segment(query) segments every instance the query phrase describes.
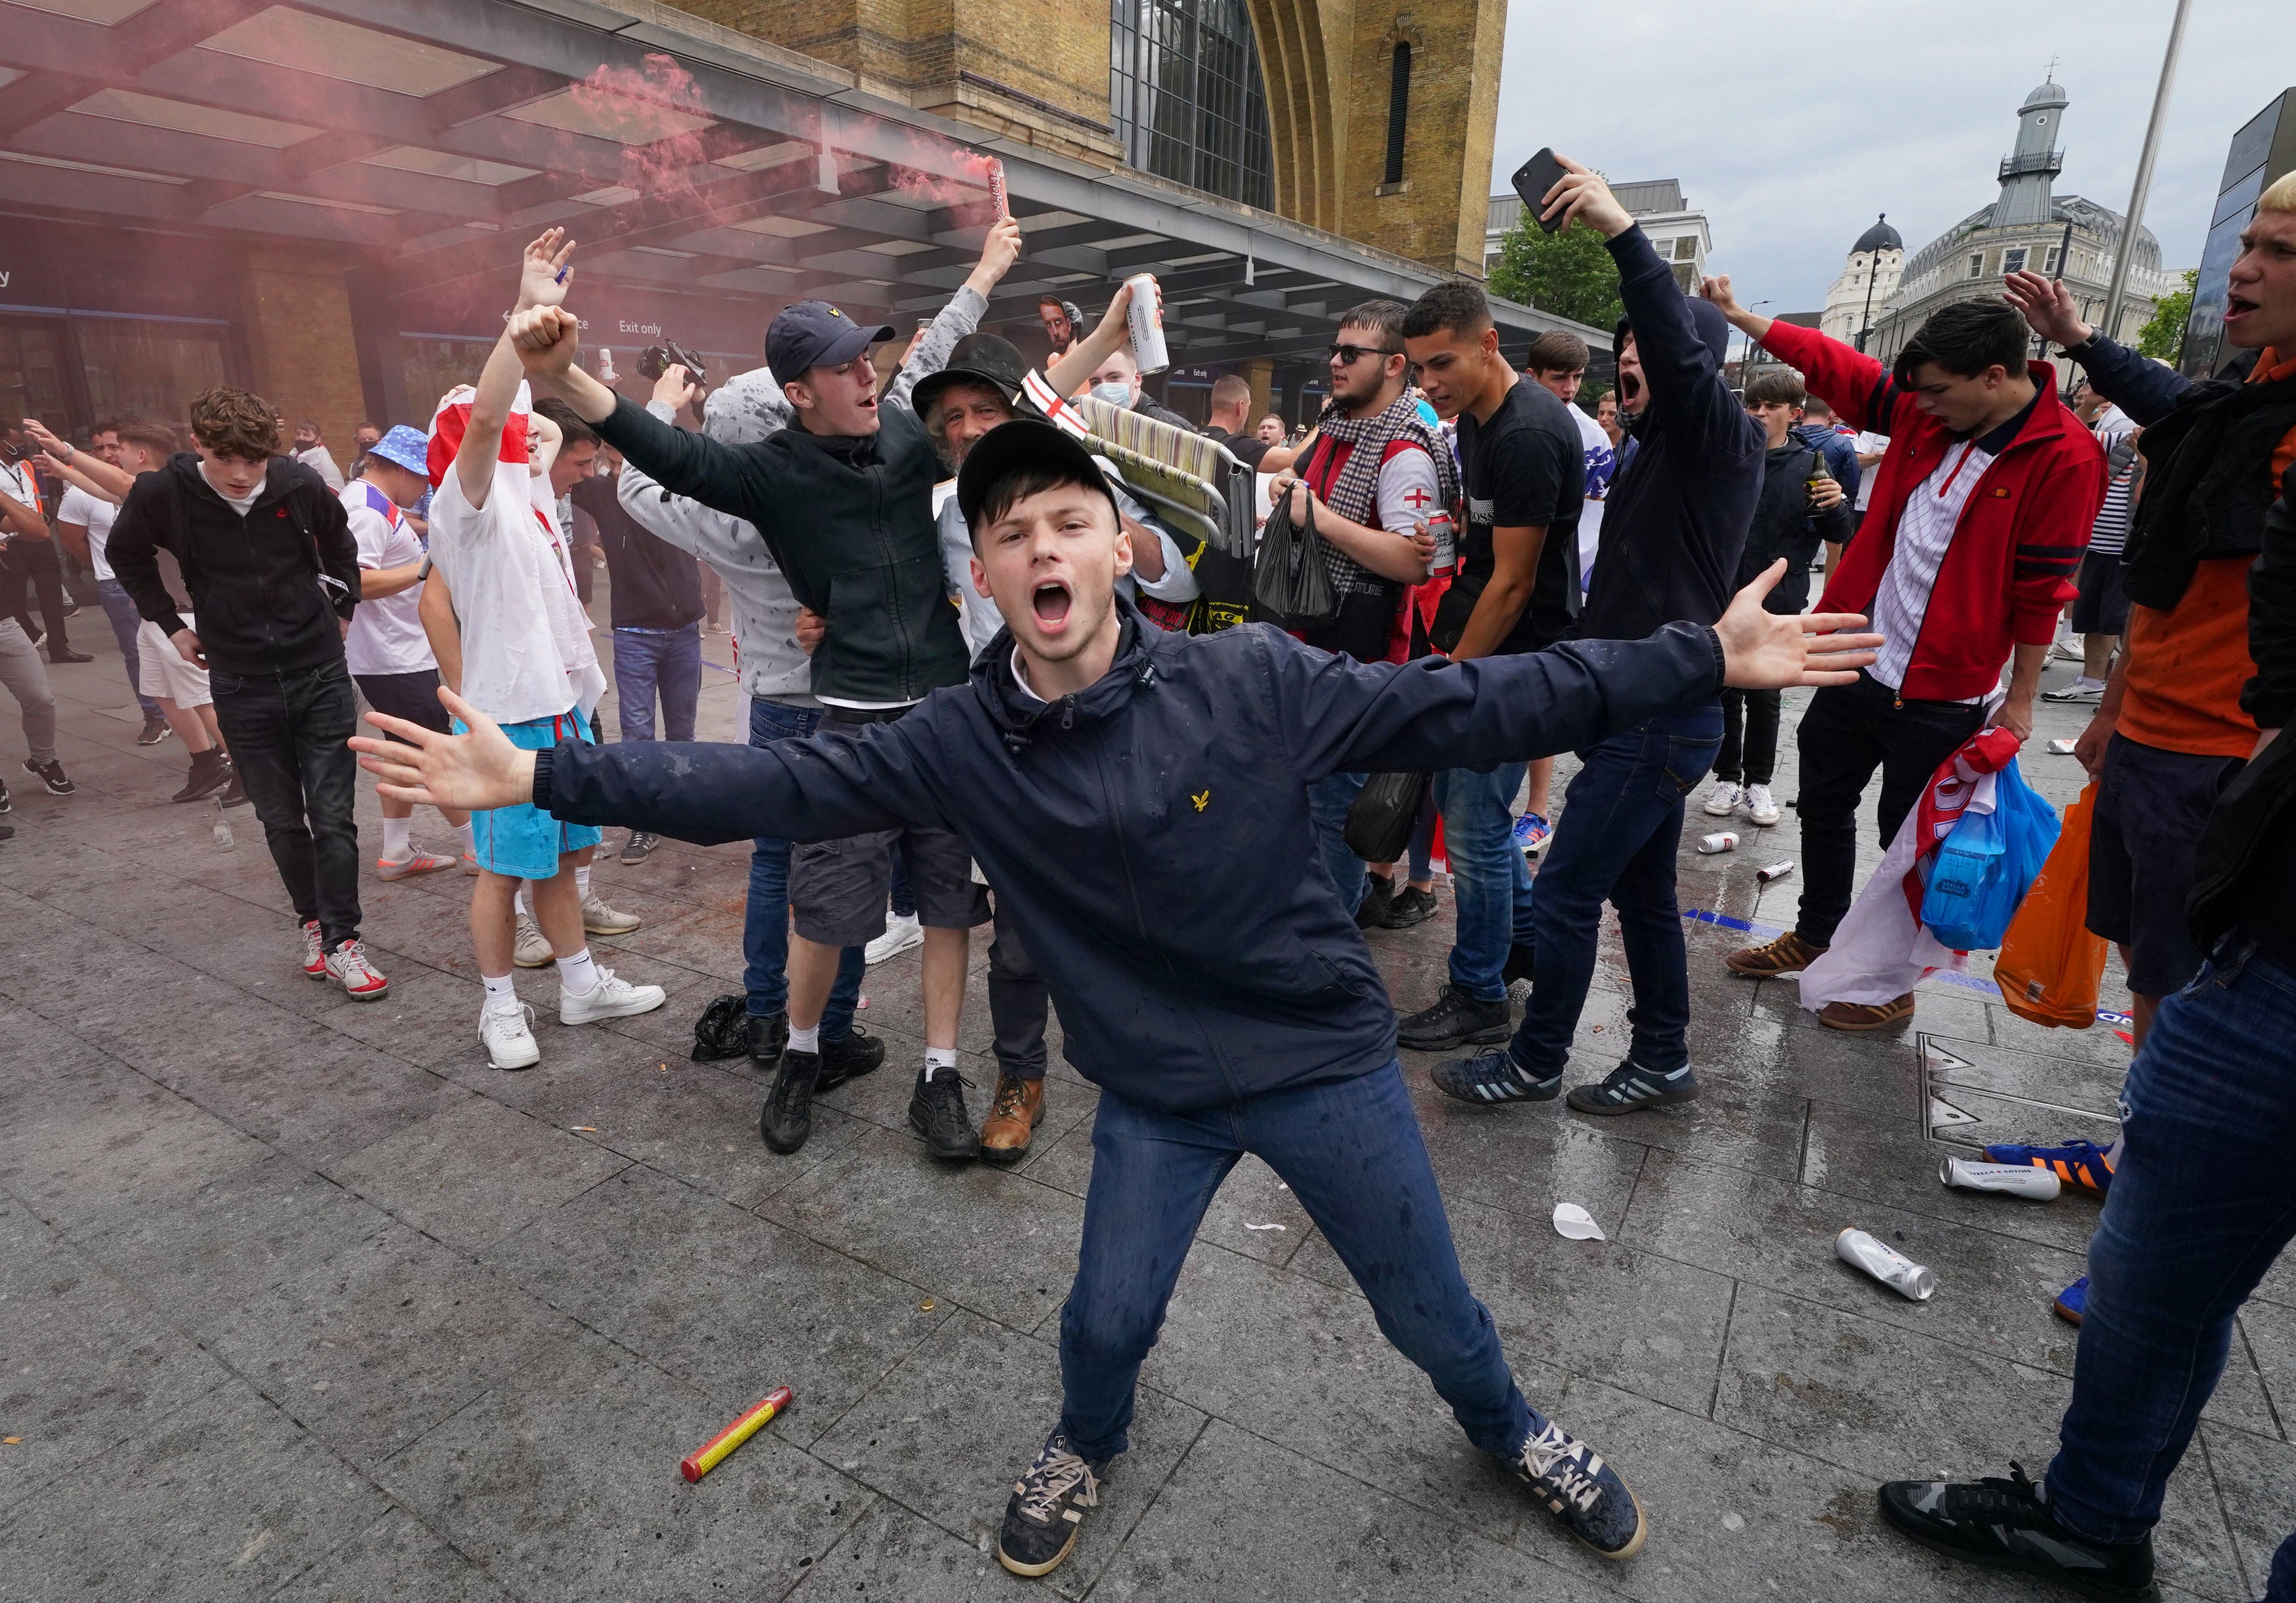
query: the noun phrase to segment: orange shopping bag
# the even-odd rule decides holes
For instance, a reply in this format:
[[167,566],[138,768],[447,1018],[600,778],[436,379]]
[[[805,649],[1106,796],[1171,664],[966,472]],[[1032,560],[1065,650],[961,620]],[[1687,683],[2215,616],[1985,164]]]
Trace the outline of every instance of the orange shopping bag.
[[1995,965],[1995,978],[2007,1006],[2019,1015],[2046,1026],[2087,1029],[2094,1025],[2107,942],[2085,928],[2090,831],[2096,787],[2093,781],[2064,812],[2060,838],[2013,917]]

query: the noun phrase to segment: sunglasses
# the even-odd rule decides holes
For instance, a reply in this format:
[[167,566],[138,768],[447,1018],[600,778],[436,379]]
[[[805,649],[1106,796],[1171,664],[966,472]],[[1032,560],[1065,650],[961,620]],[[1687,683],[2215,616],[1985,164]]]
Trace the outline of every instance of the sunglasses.
[[1328,348],[1328,356],[1343,366],[1351,366],[1365,355],[1373,355],[1382,358],[1386,356],[1404,353],[1387,348],[1367,347],[1349,343],[1335,343]]

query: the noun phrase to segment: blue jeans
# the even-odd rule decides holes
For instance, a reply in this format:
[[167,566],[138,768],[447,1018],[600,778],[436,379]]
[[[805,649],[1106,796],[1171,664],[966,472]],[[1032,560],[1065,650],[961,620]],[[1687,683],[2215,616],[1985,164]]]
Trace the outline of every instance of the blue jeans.
[[[750,1017],[768,1017],[786,1012],[788,991],[786,971],[790,924],[789,871],[792,843],[779,837],[758,837],[754,841],[745,916],[744,940],[746,1010]],[[861,947],[845,948],[819,1029],[824,1040],[841,1040],[851,1032],[865,965]],[[750,744],[757,747],[813,735],[823,715],[818,708],[800,708],[752,697],[750,712]]]
[[140,614],[122,585],[115,580],[100,580],[96,581],[99,600],[113,632],[123,659],[127,678],[140,708],[147,717],[158,715],[157,701],[140,690],[140,661],[137,640]]
[[1686,795],[1707,776],[1721,743],[1721,712],[1718,701],[1692,711],[1663,715],[1610,736],[1584,752],[1540,870],[1532,919],[1537,979],[1509,1050],[1521,1069],[1543,1079],[1562,1070],[1594,971],[1602,907],[1606,899],[1618,909],[1633,988],[1629,1057],[1645,1068],[1668,1073],[1687,1063],[1685,1038],[1689,1017],[1686,954],[1677,898],[1677,861]]
[[1449,957],[1449,981],[1470,995],[1485,1002],[1505,999],[1506,987],[1501,976],[1511,946],[1531,941],[1531,879],[1522,853],[1512,839],[1513,800],[1525,777],[1526,764],[1516,761],[1485,773],[1464,769],[1439,770],[1434,776],[1433,799],[1441,817],[1456,905],[1455,943]]
[[1546,1422],[1529,1408],[1513,1378],[1489,1313],[1467,1287],[1398,1063],[1367,1075],[1264,1094],[1227,1106],[1180,1114],[1155,1112],[1103,1091],[1094,1124],[1092,1168],[1078,1272],[1062,1314],[1062,1426],[1081,1457],[1096,1463],[1127,1450],[1137,1372],[1154,1343],[1189,1246],[1218,1186],[1247,1151],[1262,1158],[1289,1186],[1368,1298],[1382,1335],[1424,1371],[1477,1448],[1509,1458]]
[[1341,905],[1351,916],[1363,900],[1367,888],[1365,867],[1346,844],[1344,832],[1348,814],[1368,777],[1364,773],[1333,773],[1309,786],[1308,802],[1323,862],[1339,893]]
[[[2226,1364],[2236,1312],[2296,1232],[2296,1171],[2287,1162],[2296,1120],[2296,971],[2253,952],[2235,935],[2185,989],[2165,1000],[2123,1087],[2124,1148],[2089,1254],[2090,1287],[2079,1336],[2072,1399],[2060,1426],[2061,1447],[2046,1476],[2051,1505],[2070,1527],[2099,1541],[2136,1541],[2158,1522],[2165,1484],[2182,1457]],[[2272,1569],[2267,1603],[2296,1603],[2296,1534],[2281,1544]]]
[[693,740],[701,670],[700,624],[696,623],[679,629],[661,632],[616,629],[611,633],[621,741],[653,741],[656,737],[655,701],[659,692],[662,724],[670,741]]

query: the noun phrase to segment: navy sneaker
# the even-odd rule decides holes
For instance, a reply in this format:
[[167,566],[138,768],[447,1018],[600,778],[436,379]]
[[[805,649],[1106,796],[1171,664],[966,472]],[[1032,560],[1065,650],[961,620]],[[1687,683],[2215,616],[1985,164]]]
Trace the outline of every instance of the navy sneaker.
[[1047,1574],[1069,1556],[1079,1534],[1083,1509],[1096,1506],[1099,1484],[1107,1470],[1107,1461],[1094,1466],[1075,1453],[1062,1430],[1054,1430],[1031,1466],[1015,1484],[999,1530],[996,1552],[1001,1565],[1014,1574],[1034,1577]]
[[1635,1555],[1643,1545],[1647,1528],[1636,1498],[1618,1473],[1587,1446],[1550,1422],[1528,1441],[1512,1467],[1551,1515],[1573,1535],[1606,1558],[1622,1561]]
[[1487,1104],[1551,1100],[1561,1089],[1561,1071],[1545,1079],[1536,1078],[1516,1063],[1506,1048],[1493,1048],[1464,1058],[1447,1060],[1433,1066],[1430,1075],[1436,1087],[1447,1095],[1464,1101]]
[[1398,1021],[1398,1044],[1406,1049],[1427,1051],[1449,1049],[1459,1046],[1495,1044],[1507,1040],[1513,1030],[1508,1003],[1505,998],[1488,1002],[1480,1000],[1453,983],[1447,983],[1441,995],[1431,1006]]
[[1628,1061],[1598,1083],[1575,1087],[1568,1093],[1567,1105],[1577,1112],[1601,1116],[1617,1115],[1695,1099],[1700,1093],[1694,1075],[1687,1065],[1664,1074]]
[[2012,1478],[1989,1477],[1976,1483],[1892,1482],[1879,1488],[1880,1510],[1889,1524],[1927,1549],[1969,1564],[2039,1575],[2058,1582],[2085,1597],[2111,1603],[2148,1603],[2159,1596],[2153,1583],[2154,1557],[2150,1539],[2119,1545],[2097,1542],[2062,1525],[2050,1509],[2044,1492],[2013,1463]]

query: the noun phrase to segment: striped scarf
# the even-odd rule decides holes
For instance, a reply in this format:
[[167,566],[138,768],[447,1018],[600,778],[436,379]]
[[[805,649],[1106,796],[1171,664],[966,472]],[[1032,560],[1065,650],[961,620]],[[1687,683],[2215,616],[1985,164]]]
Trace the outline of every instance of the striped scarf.
[[[1321,438],[1353,446],[1321,499],[1341,516],[1367,527],[1379,528],[1376,481],[1390,445],[1400,438],[1423,448],[1435,466],[1441,507],[1449,511],[1459,498],[1456,471],[1449,448],[1419,415],[1415,401],[1403,393],[1381,412],[1368,418],[1349,418],[1336,400],[1327,404],[1316,425]],[[1376,593],[1393,585],[1324,541],[1322,545],[1333,588],[1342,593]]]

